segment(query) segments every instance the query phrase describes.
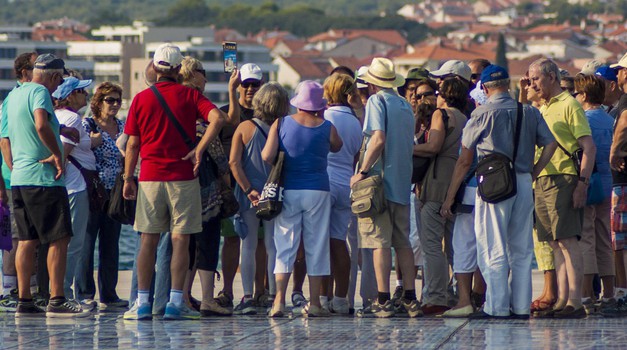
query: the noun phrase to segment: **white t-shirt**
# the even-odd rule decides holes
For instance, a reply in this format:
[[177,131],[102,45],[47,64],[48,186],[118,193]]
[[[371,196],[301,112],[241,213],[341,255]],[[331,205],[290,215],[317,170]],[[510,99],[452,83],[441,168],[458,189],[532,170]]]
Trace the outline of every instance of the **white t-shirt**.
[[[80,116],[75,112],[65,109],[57,109],[55,113],[60,124],[63,124],[68,127],[72,127],[78,130],[80,137],[80,143],[75,143],[61,135],[61,141],[75,146],[70,154],[73,158],[77,160],[83,168],[91,170],[96,170],[96,160],[91,148],[91,140],[89,135],[82,126]],[[65,181],[68,194],[71,194],[86,190],[86,184],[82,175],[78,169],[68,160],[66,164]]]

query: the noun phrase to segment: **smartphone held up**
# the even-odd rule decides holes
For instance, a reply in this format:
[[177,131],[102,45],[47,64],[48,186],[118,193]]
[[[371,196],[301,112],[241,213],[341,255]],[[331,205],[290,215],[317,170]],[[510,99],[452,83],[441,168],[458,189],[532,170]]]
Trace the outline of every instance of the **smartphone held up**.
[[222,47],[223,45],[224,72],[229,74],[233,72],[233,70],[237,68],[237,42],[223,42]]

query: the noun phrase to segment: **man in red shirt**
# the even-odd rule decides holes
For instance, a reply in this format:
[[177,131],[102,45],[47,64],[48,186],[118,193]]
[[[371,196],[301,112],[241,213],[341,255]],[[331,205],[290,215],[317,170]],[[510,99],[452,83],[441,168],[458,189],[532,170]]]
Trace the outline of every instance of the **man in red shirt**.
[[[189,266],[189,235],[202,232],[200,186],[196,177],[198,163],[209,142],[217,136],[225,119],[225,114],[215,107],[213,103],[196,90],[176,83],[183,58],[178,47],[171,44],[163,44],[157,48],[152,63],[157,74],[156,88],[169,108],[180,127],[172,121],[159,101],[156,91],[147,89],[136,95],[131,105],[124,132],[130,136],[126,148],[124,198],[138,201],[134,229],[142,234],[137,264],[138,268],[138,298],[132,308],[124,315],[124,319],[148,319],[153,316],[148,297],[155,261],[155,255],[161,232],[171,232],[172,245],[171,280],[170,302],[166,306],[164,319],[192,319],[201,317],[198,312],[187,307],[182,298],[182,293],[186,272]],[[209,127],[197,147],[193,148],[195,142],[196,121],[199,117],[210,122]],[[139,155],[142,160],[138,187],[132,179]]]

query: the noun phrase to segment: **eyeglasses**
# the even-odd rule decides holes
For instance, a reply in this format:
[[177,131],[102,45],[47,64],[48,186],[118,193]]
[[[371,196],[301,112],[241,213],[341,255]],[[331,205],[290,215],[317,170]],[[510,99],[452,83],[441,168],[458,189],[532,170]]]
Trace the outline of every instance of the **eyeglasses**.
[[474,74],[471,74],[471,80],[478,80],[480,78],[480,74],[476,73],[472,73]]
[[106,103],[110,105],[112,105],[116,103],[121,105],[122,101],[122,99],[120,98],[116,98],[118,99],[111,97],[106,97],[102,100]]
[[206,71],[203,69],[195,69],[195,71],[200,73],[204,76],[206,76]]
[[435,91],[429,91],[422,93],[423,94],[417,93],[415,95],[415,99],[419,100],[423,98],[424,97],[433,96],[437,94]]
[[250,88],[248,87],[259,88],[261,86],[261,82],[257,81],[255,82],[245,82],[241,83],[241,86],[245,89]]
[[86,90],[83,88],[79,89],[73,90],[74,93],[87,95],[88,94]]
[[573,92],[571,92],[572,97],[576,98],[576,97],[582,93],[575,91]]

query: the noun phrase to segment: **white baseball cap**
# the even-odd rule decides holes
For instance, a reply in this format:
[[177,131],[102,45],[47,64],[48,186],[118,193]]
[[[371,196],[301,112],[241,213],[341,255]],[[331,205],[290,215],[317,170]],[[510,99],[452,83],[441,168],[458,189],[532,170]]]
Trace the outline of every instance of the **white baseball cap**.
[[261,68],[256,64],[252,63],[248,63],[241,66],[240,71],[240,78],[242,82],[252,79],[254,80],[261,81],[263,76]]
[[166,43],[159,46],[156,50],[153,59],[153,63],[157,68],[166,69],[170,69],[175,68],[180,66],[183,59],[183,57],[178,46],[176,46],[170,43]]
[[458,60],[449,60],[442,65],[438,70],[430,72],[431,76],[439,77],[443,77],[449,75],[456,75],[466,80],[466,81],[470,81],[472,73],[470,68],[467,64],[462,61]]

